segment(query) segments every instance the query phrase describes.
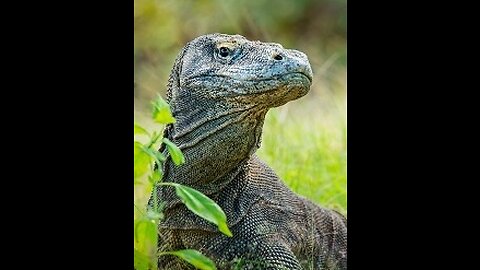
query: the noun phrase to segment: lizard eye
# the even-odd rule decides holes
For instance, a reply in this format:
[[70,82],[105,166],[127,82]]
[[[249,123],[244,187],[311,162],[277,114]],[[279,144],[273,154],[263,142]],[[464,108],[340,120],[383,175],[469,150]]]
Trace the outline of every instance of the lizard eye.
[[220,47],[219,50],[219,55],[224,58],[225,58],[229,56],[231,52],[229,48],[225,47]]

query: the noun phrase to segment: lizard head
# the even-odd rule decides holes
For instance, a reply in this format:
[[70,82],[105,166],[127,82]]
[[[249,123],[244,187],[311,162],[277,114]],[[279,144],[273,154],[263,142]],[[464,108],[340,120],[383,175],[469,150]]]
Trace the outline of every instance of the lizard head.
[[[186,161],[182,166],[177,167],[167,160],[164,166],[164,176],[167,181],[179,181],[200,188],[202,192],[220,189],[215,179],[219,179],[236,168],[240,168],[239,164],[246,161],[260,147],[262,129],[265,116],[269,108],[279,106],[305,95],[309,91],[312,79],[312,71],[307,57],[304,53],[294,50],[284,49],[280,44],[251,41],[239,35],[211,34],[198,37],[187,44],[176,58],[167,86],[167,99],[176,122],[166,126],[163,134],[183,151]],[[166,151],[164,145],[159,151]],[[210,182],[212,186],[204,184]]]
[[[312,80],[312,71],[307,56],[298,50],[284,49],[281,44],[250,41],[239,35],[211,34],[198,37],[187,44],[177,59],[169,83],[170,96],[183,95],[181,91],[187,92],[190,100],[194,97],[197,101],[220,100],[224,104],[228,101],[235,101],[226,103],[241,105],[256,105],[260,108],[265,109],[282,105],[290,101],[303,96],[309,91]],[[212,106],[215,102],[209,102]]]

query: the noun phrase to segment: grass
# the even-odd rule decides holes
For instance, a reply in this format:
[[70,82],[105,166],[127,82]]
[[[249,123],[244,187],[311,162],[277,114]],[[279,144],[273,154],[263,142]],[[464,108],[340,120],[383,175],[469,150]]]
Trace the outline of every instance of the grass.
[[293,102],[279,108],[272,109],[267,115],[264,126],[261,148],[257,152],[258,156],[268,164],[293,191],[323,206],[335,209],[346,215],[346,141],[344,112],[340,110],[334,113],[319,109],[315,106],[315,102],[307,99]]

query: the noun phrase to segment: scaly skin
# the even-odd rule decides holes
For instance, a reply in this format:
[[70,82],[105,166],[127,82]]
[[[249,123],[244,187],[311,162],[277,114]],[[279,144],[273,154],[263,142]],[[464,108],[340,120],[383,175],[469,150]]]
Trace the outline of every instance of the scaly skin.
[[[159,251],[196,249],[212,259],[219,269],[347,269],[347,223],[345,217],[334,211],[322,208],[290,191],[270,168],[256,157],[255,152],[260,146],[262,129],[265,116],[269,108],[276,107],[303,96],[309,92],[312,78],[312,71],[306,55],[300,51],[285,49],[279,44],[250,41],[239,35],[212,34],[199,37],[188,43],[177,57],[168,83],[167,98],[177,122],[167,126],[164,135],[177,145],[183,151],[186,161],[183,166],[175,166],[169,156],[163,168],[164,172],[163,182],[174,182],[190,186],[204,193],[220,205],[227,215],[227,222],[233,234],[231,239],[219,232],[215,226],[190,212],[176,196],[173,187],[160,186],[155,189],[157,197],[165,203],[164,210],[165,218],[159,225]],[[189,265],[173,256],[160,256],[158,269],[192,269]],[[159,150],[168,156],[168,152],[163,148]]]

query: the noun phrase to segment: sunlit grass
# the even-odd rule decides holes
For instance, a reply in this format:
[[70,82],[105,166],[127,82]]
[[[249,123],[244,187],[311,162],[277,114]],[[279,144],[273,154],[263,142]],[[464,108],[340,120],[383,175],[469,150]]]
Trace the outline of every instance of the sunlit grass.
[[[264,127],[262,145],[257,153],[269,166],[273,168],[283,181],[295,192],[323,206],[335,209],[346,214],[346,158],[345,121],[341,112],[336,114],[326,113],[318,109],[305,107],[312,107],[311,101],[306,101],[292,103],[280,108],[272,109],[267,115]],[[294,107],[304,107],[299,110]]]

